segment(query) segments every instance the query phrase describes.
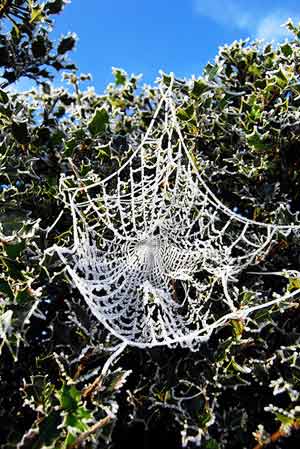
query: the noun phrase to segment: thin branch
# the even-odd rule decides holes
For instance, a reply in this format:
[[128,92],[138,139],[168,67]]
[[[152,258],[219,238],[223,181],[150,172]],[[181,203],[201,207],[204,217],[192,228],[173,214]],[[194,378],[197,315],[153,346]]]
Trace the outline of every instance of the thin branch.
[[100,388],[102,383],[102,379],[101,376],[98,376],[94,381],[83,390],[82,395],[83,398],[86,399],[90,397],[94,391]]
[[110,416],[106,416],[106,417],[102,419],[96,423],[92,426],[90,428],[88,431],[81,433],[73,444],[69,445],[67,449],[77,449],[89,436],[93,434],[98,430],[104,427],[109,424],[112,419],[112,417]]
[[[288,436],[289,434],[288,430],[282,430],[280,425],[279,429],[272,434],[271,433],[270,437],[263,442],[262,443],[258,443],[253,449],[263,449],[269,444],[277,442],[280,438]],[[296,420],[290,427],[291,428],[295,430],[298,430],[300,426],[299,425]]]
[[4,4],[1,6],[0,4],[0,19],[4,16],[11,6],[13,2],[13,0],[6,0],[6,3],[4,0]]

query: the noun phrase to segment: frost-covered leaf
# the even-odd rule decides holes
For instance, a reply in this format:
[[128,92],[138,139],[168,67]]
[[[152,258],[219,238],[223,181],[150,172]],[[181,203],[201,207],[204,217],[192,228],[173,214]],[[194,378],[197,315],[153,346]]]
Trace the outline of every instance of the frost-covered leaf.
[[96,110],[94,115],[89,123],[88,127],[91,134],[94,137],[101,135],[106,131],[108,123],[109,123],[109,116],[106,110],[107,109],[102,108]]
[[127,371],[124,371],[120,369],[118,369],[112,374],[112,378],[110,381],[108,388],[111,391],[117,391],[121,389],[124,385],[126,382],[127,378],[131,373],[132,372],[131,370]]

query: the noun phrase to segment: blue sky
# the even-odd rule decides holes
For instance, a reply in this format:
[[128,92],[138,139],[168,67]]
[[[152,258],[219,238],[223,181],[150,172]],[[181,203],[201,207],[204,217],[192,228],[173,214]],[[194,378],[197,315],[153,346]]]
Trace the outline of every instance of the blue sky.
[[55,37],[73,30],[79,37],[73,58],[82,72],[92,74],[96,91],[100,93],[112,79],[111,67],[121,67],[130,73],[143,74],[143,81],[153,84],[160,69],[168,72],[173,71],[178,77],[189,77],[193,74],[199,76],[208,60],[213,60],[220,46],[233,40],[247,37],[280,40],[285,39],[285,30],[279,26],[290,17],[297,22],[300,20],[300,8],[298,0],[250,0],[187,0],[72,0],[65,8],[64,12],[56,18]]

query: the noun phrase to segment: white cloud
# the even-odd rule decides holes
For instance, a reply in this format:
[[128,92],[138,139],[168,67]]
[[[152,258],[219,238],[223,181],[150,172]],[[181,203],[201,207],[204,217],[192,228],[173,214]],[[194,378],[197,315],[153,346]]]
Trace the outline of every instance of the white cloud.
[[195,3],[196,12],[201,15],[207,17],[220,24],[227,26],[229,25],[233,27],[242,28],[247,28],[251,20],[251,16],[246,12],[243,9],[239,1],[227,0],[196,0]]
[[267,41],[282,41],[291,34],[281,25],[286,22],[290,16],[296,24],[299,20],[299,16],[288,10],[280,9],[273,10],[266,14],[262,4],[261,9],[252,3],[239,0],[194,0],[196,12],[200,15],[208,18],[219,24],[229,28],[236,28],[242,30],[247,31],[252,38],[264,39]]
[[258,24],[256,30],[256,37],[269,41],[273,40],[276,41],[281,41],[287,37],[291,35],[286,28],[281,25],[286,22],[289,17],[288,14],[284,14],[280,12],[277,12],[262,18]]

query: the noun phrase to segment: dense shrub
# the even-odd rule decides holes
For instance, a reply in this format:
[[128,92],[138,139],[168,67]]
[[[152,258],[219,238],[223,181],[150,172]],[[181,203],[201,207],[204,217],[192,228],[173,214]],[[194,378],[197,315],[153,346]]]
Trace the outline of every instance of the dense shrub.
[[[0,95],[0,379],[1,447],[38,448],[112,447],[119,448],[135,443],[145,448],[162,443],[174,448],[200,446],[206,449],[262,448],[266,446],[281,448],[298,446],[300,420],[299,389],[300,352],[299,307],[298,300],[257,313],[248,325],[235,320],[216,332],[198,351],[162,348],[147,350],[128,348],[104,378],[99,375],[108,355],[106,347],[116,343],[90,314],[77,291],[70,286],[55,258],[43,261],[43,251],[69,233],[71,220],[66,210],[55,226],[51,226],[63,207],[58,194],[58,182],[61,174],[77,173],[82,176],[92,171],[103,176],[112,172],[131,152],[131,137],[142,137],[150,121],[160,94],[156,87],[139,87],[138,77],[128,75],[120,69],[114,69],[114,81],[101,96],[92,89],[83,87],[89,75],[78,75],[66,57],[76,41],[73,35],[66,36],[55,46],[48,34],[52,15],[62,11],[64,0],[47,1],[43,4],[37,1],[5,0],[0,7],[0,64],[2,81]],[[174,93],[183,134],[200,170],[204,170],[209,184],[221,200],[245,216],[267,222],[295,222],[300,210],[299,170],[300,42],[300,30],[290,22],[291,40],[276,46],[256,42],[240,41],[221,48],[213,64],[208,64],[200,79],[175,80]],[[277,235],[277,239],[259,265],[275,272],[284,267],[300,272],[299,243],[296,237]],[[300,288],[300,279],[267,277],[252,280],[258,284],[265,295]],[[13,83],[23,76],[35,81],[36,87],[25,93],[13,91]],[[69,69],[62,87],[56,89],[50,81],[54,70]],[[171,77],[162,73],[162,82],[168,85]]]

